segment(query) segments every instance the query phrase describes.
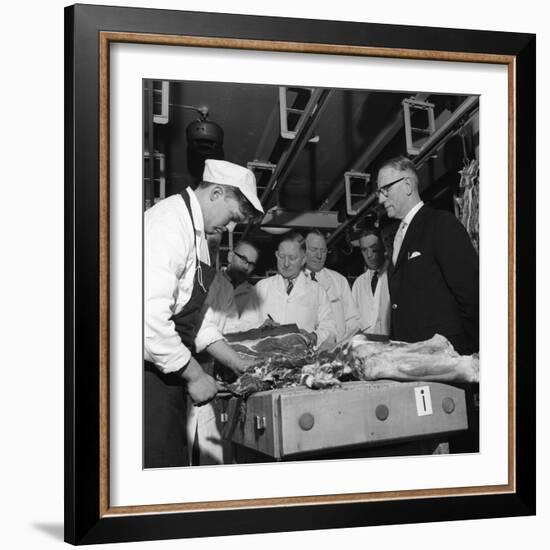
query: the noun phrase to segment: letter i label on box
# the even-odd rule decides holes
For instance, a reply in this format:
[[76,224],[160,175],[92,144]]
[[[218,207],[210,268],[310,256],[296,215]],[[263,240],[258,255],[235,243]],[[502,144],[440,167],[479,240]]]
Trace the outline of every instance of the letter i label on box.
[[430,386],[421,386],[414,388],[416,404],[417,414],[419,416],[429,415],[433,414],[431,397],[430,390]]

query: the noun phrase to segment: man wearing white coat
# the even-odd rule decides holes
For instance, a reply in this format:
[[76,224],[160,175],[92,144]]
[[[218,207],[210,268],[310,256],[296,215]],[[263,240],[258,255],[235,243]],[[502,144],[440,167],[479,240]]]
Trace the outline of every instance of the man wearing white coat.
[[318,282],[325,290],[329,299],[333,317],[336,323],[337,333],[337,343],[359,331],[360,327],[359,315],[347,279],[339,273],[325,267],[327,252],[326,239],[318,229],[312,229],[306,236],[306,268],[305,273],[313,280]]
[[252,305],[251,309],[256,315],[256,325],[272,321],[276,324],[284,324],[295,323],[301,331],[316,348],[331,347],[336,341],[336,324],[333,317],[328,296],[320,284],[312,280],[304,274],[303,269],[306,261],[305,250],[305,238],[297,232],[290,232],[283,237],[279,244],[276,254],[278,274],[258,282],[255,287],[255,292],[251,295]]
[[359,241],[362,255],[367,268],[366,272],[357,278],[352,287],[352,294],[360,314],[361,330],[371,333],[389,335],[390,331],[390,302],[387,272],[388,262],[384,254],[382,239],[376,230],[365,230],[360,236]]
[[[250,241],[240,240],[228,254],[228,266],[216,273],[203,307],[203,321],[195,340],[196,352],[202,352],[223,335],[234,332],[245,331],[255,326],[241,321],[241,315],[246,309],[253,287],[247,280],[255,268],[259,255],[258,248]],[[189,460],[199,465],[232,463],[233,459],[232,443],[222,437],[222,432],[219,420],[225,406],[220,400],[215,400],[201,407],[188,407],[187,441],[194,441],[194,453]],[[214,371],[214,361],[206,362],[201,366],[212,375]]]

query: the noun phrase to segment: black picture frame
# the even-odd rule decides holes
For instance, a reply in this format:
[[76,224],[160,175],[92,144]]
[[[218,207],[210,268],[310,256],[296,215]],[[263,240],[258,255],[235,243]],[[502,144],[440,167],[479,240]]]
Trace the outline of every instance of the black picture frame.
[[[531,515],[535,514],[535,146],[536,127],[535,92],[536,36],[528,34],[328,21],[83,5],[65,8],[65,222],[66,232],[65,255],[65,540],[73,544],[85,544],[331,528]],[[102,412],[108,404],[107,382],[100,368],[108,362],[108,333],[102,320],[109,312],[102,291],[108,283],[108,201],[100,186],[108,165],[108,136],[100,134],[106,107],[101,105],[105,46],[117,38],[101,36],[107,31],[131,42],[137,34],[147,36],[150,43],[162,43],[163,37],[182,36],[244,41],[241,46],[270,50],[269,42],[292,44],[288,51],[311,51],[315,44],[373,49],[372,56],[400,52],[401,56],[422,59],[438,53],[440,59],[458,59],[465,54],[477,56],[500,56],[511,72],[511,168],[514,250],[510,259],[511,305],[514,322],[513,378],[510,382],[512,427],[515,439],[509,485],[498,493],[423,497],[330,503],[304,502],[285,505],[145,514],[135,510],[121,514],[109,508],[108,496],[101,492],[108,447],[101,434]]]

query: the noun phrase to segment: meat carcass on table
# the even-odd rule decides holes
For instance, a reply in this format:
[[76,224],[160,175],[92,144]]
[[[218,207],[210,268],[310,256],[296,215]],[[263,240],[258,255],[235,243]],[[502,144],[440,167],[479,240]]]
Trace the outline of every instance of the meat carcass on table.
[[367,335],[359,334],[351,338],[346,345],[336,352],[333,358],[328,357],[326,361],[321,354],[316,363],[318,368],[325,371],[321,377],[325,376],[326,370],[337,367],[341,372],[353,378],[365,381],[383,379],[406,381],[468,382],[473,383],[479,381],[479,358],[477,354],[470,356],[460,356],[444,336],[437,334],[428,340],[415,343],[408,343],[395,341],[383,342],[369,340]]
[[470,356],[460,356],[445,337],[437,334],[429,340],[413,343],[374,339],[369,335],[359,333],[333,349],[316,355],[296,328],[278,327],[274,330],[262,331],[255,330],[229,337],[229,344],[241,355],[254,358],[257,362],[227,388],[232,392],[245,397],[255,392],[300,385],[316,389],[338,386],[345,381],[371,381],[383,379],[402,381],[463,382],[474,383],[479,381],[479,359],[477,354]]
[[445,382],[466,382],[473,383],[479,381],[479,358],[477,354],[469,356],[461,356],[456,352],[451,344],[444,336],[436,334],[430,340],[414,343],[392,341],[386,344],[364,340],[359,334],[350,341],[351,353],[357,368],[361,370],[363,380],[374,380],[384,378],[399,380],[419,380]]

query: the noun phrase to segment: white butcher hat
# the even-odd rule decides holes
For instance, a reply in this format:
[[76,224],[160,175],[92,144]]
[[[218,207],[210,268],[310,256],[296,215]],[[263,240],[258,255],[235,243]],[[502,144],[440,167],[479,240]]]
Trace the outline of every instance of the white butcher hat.
[[253,172],[245,167],[222,160],[208,159],[205,162],[205,166],[203,174],[203,181],[216,184],[233,186],[239,189],[257,211],[264,213],[260,200],[258,199],[256,187],[256,180]]

